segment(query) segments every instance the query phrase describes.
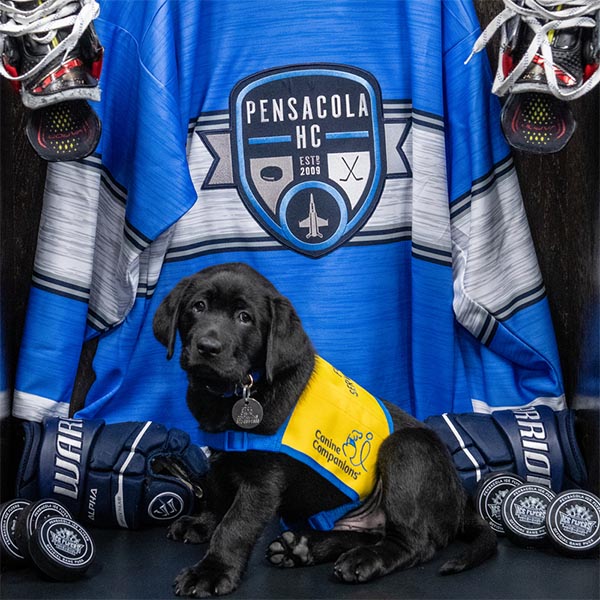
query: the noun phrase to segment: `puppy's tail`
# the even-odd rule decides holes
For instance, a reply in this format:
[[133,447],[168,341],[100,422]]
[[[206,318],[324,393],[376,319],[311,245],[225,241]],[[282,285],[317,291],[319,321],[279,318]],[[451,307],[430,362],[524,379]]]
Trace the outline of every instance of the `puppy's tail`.
[[442,565],[439,572],[443,575],[458,573],[479,565],[495,554],[497,547],[497,539],[496,534],[489,525],[477,512],[470,497],[466,503],[464,516],[463,527],[459,537],[469,543],[467,548],[462,554],[455,558],[449,560]]

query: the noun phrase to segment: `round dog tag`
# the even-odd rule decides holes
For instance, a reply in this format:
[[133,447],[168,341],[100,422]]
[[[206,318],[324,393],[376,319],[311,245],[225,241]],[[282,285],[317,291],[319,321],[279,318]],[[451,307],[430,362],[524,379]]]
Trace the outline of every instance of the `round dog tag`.
[[232,407],[232,417],[235,424],[244,429],[252,429],[259,425],[263,418],[263,409],[260,403],[256,399],[249,397],[239,399]]

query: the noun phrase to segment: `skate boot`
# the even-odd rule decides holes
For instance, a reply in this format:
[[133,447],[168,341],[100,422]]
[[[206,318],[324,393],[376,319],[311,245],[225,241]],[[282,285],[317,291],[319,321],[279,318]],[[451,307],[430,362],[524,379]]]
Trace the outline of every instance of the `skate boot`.
[[600,81],[600,0],[504,0],[506,8],[487,27],[475,44],[473,53],[481,51],[497,31],[501,30],[501,42],[497,72],[492,92],[500,96],[508,96],[502,110],[502,127],[510,145],[521,150],[537,153],[552,153],[561,150],[569,141],[577,125],[568,102],[584,95]]
[[1,74],[12,82],[13,86],[19,93],[24,106],[31,110],[26,127],[27,136],[34,149],[46,160],[71,160],[89,155],[96,147],[100,133],[100,121],[86,101],[98,101],[100,97],[99,79],[103,52],[92,22],[98,13],[98,4],[93,0],[46,0],[38,2],[27,0],[0,1],[0,47],[2,51]]

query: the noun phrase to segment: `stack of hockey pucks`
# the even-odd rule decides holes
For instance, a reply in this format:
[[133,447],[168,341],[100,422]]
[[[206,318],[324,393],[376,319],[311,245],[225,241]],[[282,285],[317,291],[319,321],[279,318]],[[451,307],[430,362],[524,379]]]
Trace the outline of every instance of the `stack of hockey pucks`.
[[479,513],[490,525],[492,529],[501,535],[505,534],[512,542],[525,547],[543,547],[549,540],[556,549],[570,556],[586,556],[600,549],[600,499],[592,493],[581,489],[565,491],[557,495],[548,487],[526,482],[515,474],[502,472],[489,474],[478,485],[475,496],[475,502]]
[[77,579],[83,576],[95,558],[95,546],[88,532],[71,518],[69,511],[57,500],[43,499],[33,503],[27,500],[15,499],[0,506],[0,544],[2,556],[14,564],[26,564],[32,561],[42,573],[54,580],[67,581]]

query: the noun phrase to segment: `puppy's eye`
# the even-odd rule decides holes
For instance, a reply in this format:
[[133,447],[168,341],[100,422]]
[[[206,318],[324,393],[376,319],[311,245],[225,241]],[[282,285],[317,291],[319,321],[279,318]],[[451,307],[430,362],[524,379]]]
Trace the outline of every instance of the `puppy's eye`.
[[192,306],[192,311],[195,312],[202,312],[206,309],[206,305],[204,301],[200,300],[195,302]]
[[252,322],[252,318],[250,314],[244,311],[240,311],[238,314],[238,319],[243,323],[250,323]]

